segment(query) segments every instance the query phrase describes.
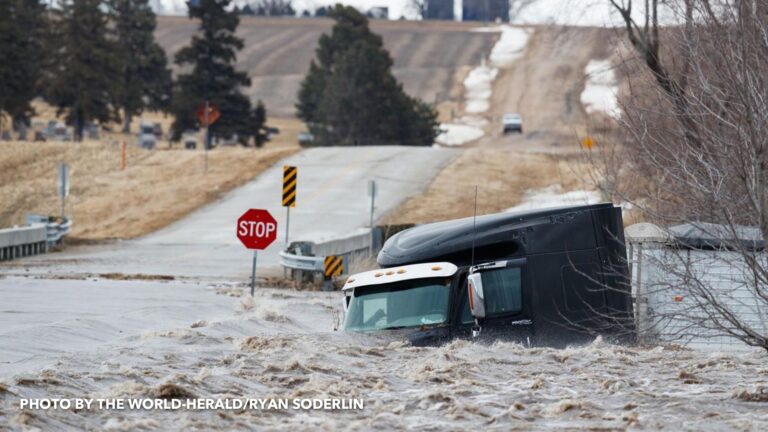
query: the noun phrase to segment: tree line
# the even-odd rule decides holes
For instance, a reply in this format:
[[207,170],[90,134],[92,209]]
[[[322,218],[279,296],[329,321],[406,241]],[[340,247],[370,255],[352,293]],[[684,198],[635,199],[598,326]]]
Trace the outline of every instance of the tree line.
[[[0,0],[0,110],[10,117],[13,129],[23,136],[35,112],[31,103],[38,96],[57,109],[73,127],[75,141],[82,140],[86,126],[95,123],[123,122],[123,132],[129,133],[132,120],[148,109],[172,114],[171,140],[179,140],[184,132],[199,128],[196,110],[207,101],[219,109],[221,116],[211,127],[206,146],[214,138],[235,139],[244,145],[262,145],[266,140],[266,108],[260,100],[254,105],[242,90],[252,84],[247,72],[236,70],[237,53],[244,47],[244,41],[235,35],[241,16],[230,0],[191,0],[187,2],[189,18],[198,22],[198,29],[187,46],[175,53],[173,60],[179,71],[174,79],[165,52],[155,40],[156,17],[147,0],[61,0],[52,9],[40,0]],[[336,21],[331,33],[320,36],[316,59],[312,62],[298,94],[297,111],[315,137],[315,145],[365,145],[382,144],[431,145],[438,131],[437,114],[433,107],[406,94],[391,72],[393,62],[380,37],[369,30],[367,18],[354,8],[337,5],[327,9],[328,16]],[[262,4],[290,6],[290,2],[270,0]]]
[[172,139],[178,140],[184,131],[198,128],[195,111],[205,100],[217,106],[223,116],[211,128],[211,137],[236,139],[244,144],[251,142],[258,145],[264,142],[265,107],[259,102],[255,107],[241,89],[250,85],[248,75],[235,69],[236,54],[243,46],[243,41],[234,35],[239,21],[238,13],[230,10],[230,0],[195,0],[188,2],[189,17],[199,22],[199,30],[192,38],[189,45],[175,54],[173,61],[183,72],[173,79],[167,56],[155,39],[156,17],[147,0],[64,0],[49,8],[42,0],[0,0],[0,92],[0,108],[11,120],[13,129],[24,136],[34,113],[32,101],[39,97],[56,108],[74,128],[74,140],[82,140],[85,127],[91,123],[123,122],[123,131],[128,133],[133,119],[149,109],[173,114]]

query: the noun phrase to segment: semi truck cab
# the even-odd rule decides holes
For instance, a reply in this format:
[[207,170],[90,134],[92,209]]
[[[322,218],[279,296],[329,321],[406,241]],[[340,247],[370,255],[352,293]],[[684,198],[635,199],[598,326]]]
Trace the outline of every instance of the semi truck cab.
[[620,209],[608,204],[541,210],[516,214],[501,214],[423,225],[398,233],[387,241],[377,259],[382,268],[350,276],[344,286],[345,330],[361,332],[401,332],[415,345],[439,343],[446,339],[475,337],[510,340],[527,344],[558,346],[589,340],[598,334],[625,339],[633,335],[632,304],[624,248]]
[[363,332],[411,329],[407,336],[414,345],[430,344],[454,337],[478,337],[482,331],[484,336],[495,337],[530,344],[533,336],[533,328],[528,298],[530,294],[524,291],[524,261],[511,260],[485,263],[477,266],[460,268],[449,262],[424,263],[360,273],[348,279],[343,287],[345,312],[345,330]]

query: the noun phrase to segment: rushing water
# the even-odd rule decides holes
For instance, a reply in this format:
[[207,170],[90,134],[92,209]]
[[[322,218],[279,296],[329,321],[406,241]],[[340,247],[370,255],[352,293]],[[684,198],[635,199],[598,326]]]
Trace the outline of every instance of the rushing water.
[[[589,345],[564,349],[528,348],[508,343],[484,344],[458,340],[439,347],[412,347],[398,340],[333,331],[339,320],[339,293],[316,293],[261,289],[255,298],[233,297],[231,317],[206,322],[202,316],[181,328],[142,332],[95,351],[67,353],[49,367],[8,376],[0,385],[0,429],[90,429],[94,430],[181,429],[402,429],[407,427],[428,430],[509,429],[601,429],[768,430],[768,358],[761,352],[735,354],[702,352],[672,347],[628,347],[609,345],[599,339]],[[363,410],[78,410],[20,410],[20,398],[159,398],[363,398]],[[225,294],[238,295],[240,290],[227,289]]]

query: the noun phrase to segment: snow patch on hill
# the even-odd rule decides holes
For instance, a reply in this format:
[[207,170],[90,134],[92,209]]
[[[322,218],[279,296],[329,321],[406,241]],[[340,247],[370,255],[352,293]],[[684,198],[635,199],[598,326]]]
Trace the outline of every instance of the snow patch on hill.
[[523,54],[531,33],[531,29],[507,26],[500,26],[501,34],[500,38],[494,46],[489,58],[493,64],[500,67],[509,66]]
[[441,124],[442,133],[437,137],[436,142],[441,145],[456,146],[478,139],[484,135],[483,127],[488,123],[481,115],[489,110],[493,83],[499,72],[499,68],[509,67],[524,53],[531,31],[530,29],[501,25],[503,26],[481,27],[472,30],[480,32],[498,32],[502,33],[490,53],[488,64],[484,59],[481,65],[471,70],[464,81],[465,115],[455,123]]
[[608,60],[592,60],[586,65],[585,72],[587,78],[584,89],[580,97],[580,99],[587,113],[602,112],[614,118],[619,118],[621,114],[617,96],[618,91],[617,82],[611,62]]
[[484,135],[483,129],[481,128],[465,124],[453,123],[449,123],[440,125],[441,132],[436,139],[437,143],[444,146],[459,146],[471,141],[478,139]]
[[492,92],[492,84],[498,73],[498,69],[484,64],[471,70],[464,82],[465,92],[465,112],[472,114],[476,114],[486,112],[490,106],[490,99]]
[[500,36],[489,55],[490,65],[485,62],[471,71],[464,82],[466,104],[465,111],[470,114],[476,114],[486,112],[489,108],[493,82],[498,74],[498,67],[509,67],[523,54],[531,33],[530,29],[501,25],[503,26],[482,27],[471,30],[478,32],[501,32]]
[[554,184],[541,189],[536,189],[525,192],[521,203],[506,210],[508,212],[518,212],[530,210],[575,205],[582,205],[599,203],[602,199],[601,195],[598,191],[590,190],[579,190],[564,192],[561,184]]

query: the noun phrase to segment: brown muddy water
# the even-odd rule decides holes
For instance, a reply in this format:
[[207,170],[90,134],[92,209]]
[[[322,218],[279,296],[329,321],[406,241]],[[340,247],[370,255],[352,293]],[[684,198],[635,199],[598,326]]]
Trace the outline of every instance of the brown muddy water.
[[[672,347],[622,347],[598,340],[588,345],[564,349],[530,348],[508,343],[485,344],[458,340],[439,347],[416,348],[397,340],[333,331],[340,318],[340,293],[312,293],[260,288],[255,298],[239,297],[240,289],[217,290],[232,297],[230,315],[212,320],[190,317],[188,325],[127,336],[95,351],[64,353],[47,367],[15,373],[0,380],[0,429],[21,430],[278,430],[307,430],[414,429],[442,431],[476,429],[500,430],[593,429],[768,430],[768,358],[762,352],[736,353],[704,352]],[[363,410],[132,410],[32,410],[19,408],[20,398],[363,398]]]

